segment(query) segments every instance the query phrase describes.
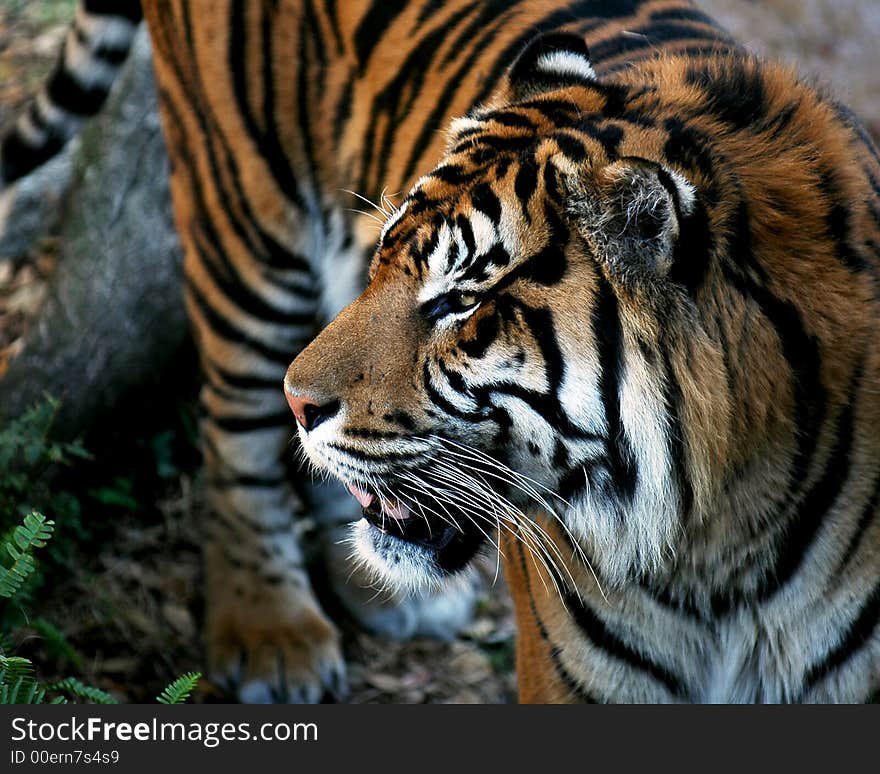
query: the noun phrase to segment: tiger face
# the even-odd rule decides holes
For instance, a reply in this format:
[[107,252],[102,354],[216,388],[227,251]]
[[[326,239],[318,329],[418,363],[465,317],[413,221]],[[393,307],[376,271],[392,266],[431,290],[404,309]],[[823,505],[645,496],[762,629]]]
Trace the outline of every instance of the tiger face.
[[693,184],[659,158],[610,155],[600,139],[589,146],[565,128],[580,115],[600,113],[621,94],[598,82],[579,38],[544,36],[523,53],[491,103],[451,125],[448,154],[432,172],[419,180],[383,229],[365,292],[339,315],[291,364],[284,384],[305,454],[314,467],[340,478],[364,508],[354,538],[360,557],[389,582],[410,587],[434,584],[463,570],[482,546],[498,545],[504,531],[513,531],[550,562],[557,551],[525,515],[535,509],[556,515],[575,541],[591,543],[607,577],[621,576],[660,561],[677,530],[676,516],[694,495],[676,482],[677,451],[669,433],[663,379],[623,353],[632,343],[650,349],[664,332],[621,299],[652,296],[656,286],[641,279],[667,277],[697,202]]

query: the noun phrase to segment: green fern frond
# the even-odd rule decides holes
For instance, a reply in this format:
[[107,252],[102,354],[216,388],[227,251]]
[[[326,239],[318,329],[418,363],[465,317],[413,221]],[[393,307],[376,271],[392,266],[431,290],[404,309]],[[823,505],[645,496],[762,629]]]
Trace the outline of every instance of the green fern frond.
[[0,705],[25,704],[39,704],[43,703],[45,696],[45,690],[34,680],[21,677],[13,683],[8,683],[0,684]]
[[42,703],[45,697],[45,689],[41,687],[33,675],[33,666],[29,659],[18,657],[6,657],[0,656],[0,704],[37,704]]
[[4,656],[0,656],[0,683],[8,683],[17,680],[19,677],[32,678],[33,674],[33,664],[28,658],[13,656],[8,657]]
[[54,683],[48,686],[48,691],[67,693],[74,698],[81,699],[93,704],[106,705],[119,704],[118,700],[108,693],[98,688],[86,685],[74,677],[69,677]]
[[43,515],[36,512],[32,512],[25,516],[23,524],[15,528],[12,534],[12,538],[4,544],[6,551],[14,561],[10,567],[0,567],[0,596],[10,598],[16,594],[26,579],[35,570],[35,564],[30,552],[37,548],[43,547],[52,534],[54,527],[54,521],[47,521]]
[[167,686],[157,698],[157,702],[164,704],[182,704],[187,700],[203,675],[197,672],[190,672],[182,675]]

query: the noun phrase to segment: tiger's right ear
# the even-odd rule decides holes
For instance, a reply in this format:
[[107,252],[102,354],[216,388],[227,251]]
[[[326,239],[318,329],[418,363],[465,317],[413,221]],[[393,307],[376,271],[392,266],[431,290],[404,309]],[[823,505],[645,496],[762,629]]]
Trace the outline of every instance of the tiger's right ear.
[[681,232],[698,205],[696,189],[683,175],[654,162],[635,157],[626,157],[586,174],[576,172],[565,177],[567,192],[566,208],[575,228],[581,235],[597,259],[607,268],[610,275],[631,286],[648,285],[673,273],[677,246]]
[[509,71],[508,78],[511,90],[515,99],[523,99],[541,92],[573,85],[582,85],[586,83],[596,83],[598,79],[590,63],[589,50],[583,38],[570,33],[544,33],[533,39],[520,54]]

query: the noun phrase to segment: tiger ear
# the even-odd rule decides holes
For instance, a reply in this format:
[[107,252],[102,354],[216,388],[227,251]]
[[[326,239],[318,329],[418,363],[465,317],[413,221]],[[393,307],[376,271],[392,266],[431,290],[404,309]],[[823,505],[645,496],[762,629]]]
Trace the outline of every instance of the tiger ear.
[[597,78],[590,62],[589,50],[583,38],[570,33],[546,33],[538,36],[529,42],[510,68],[508,75],[509,83],[515,99],[522,99],[543,91],[573,85],[596,82]]
[[575,227],[597,258],[608,267],[609,273],[625,281],[636,281],[667,276],[672,268],[683,220],[693,213],[696,205],[696,189],[681,174],[650,161],[631,157],[622,159],[604,167],[584,178],[580,176],[569,185],[566,207]]

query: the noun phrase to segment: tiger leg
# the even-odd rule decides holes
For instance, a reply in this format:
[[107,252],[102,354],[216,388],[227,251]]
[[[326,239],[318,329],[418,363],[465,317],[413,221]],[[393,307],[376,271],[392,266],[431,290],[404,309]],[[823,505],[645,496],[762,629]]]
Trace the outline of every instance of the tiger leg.
[[288,451],[292,432],[280,390],[259,396],[259,414],[255,415],[253,390],[241,395],[237,414],[228,384],[221,396],[210,378],[202,393],[207,415],[202,430],[206,469],[209,516],[205,549],[206,641],[210,672],[220,682],[236,689],[242,702],[318,702],[326,691],[339,695],[343,688],[344,668],[337,631],[324,614],[313,594],[296,535],[295,516],[302,511],[302,505],[288,484],[283,454]]
[[[315,701],[342,682],[343,666],[338,633],[322,611],[309,584],[295,530],[295,515],[300,507],[286,477],[294,421],[283,398],[282,381],[287,364],[315,333],[317,303],[309,256],[313,251],[311,220],[290,189],[277,186],[272,161],[262,153],[262,145],[240,126],[241,116],[250,112],[223,73],[229,58],[229,8],[223,3],[195,3],[162,2],[143,3],[154,52],[154,65],[164,134],[172,167],[171,188],[177,229],[183,246],[187,309],[206,381],[201,398],[205,411],[202,431],[209,516],[205,536],[206,615],[205,634],[210,671],[246,701]],[[259,68],[264,50],[251,52]]]

